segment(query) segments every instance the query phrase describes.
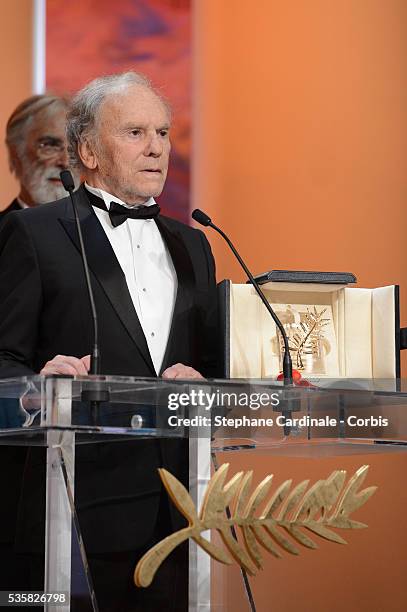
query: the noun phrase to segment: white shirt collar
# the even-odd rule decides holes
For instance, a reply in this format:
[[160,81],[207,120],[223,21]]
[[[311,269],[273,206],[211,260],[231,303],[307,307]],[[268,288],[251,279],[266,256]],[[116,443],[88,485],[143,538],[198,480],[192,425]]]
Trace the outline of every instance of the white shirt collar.
[[[134,205],[132,206],[124,202],[120,199],[118,197],[114,196],[103,190],[89,185],[85,181],[85,188],[89,191],[103,200],[107,209],[110,210],[110,205],[112,201],[116,202],[121,205],[127,208],[135,208],[140,205]],[[155,201],[153,197],[151,197],[142,205],[147,206],[155,205]]]
[[24,209],[29,208],[29,205],[24,202],[21,198],[17,196],[17,198],[16,198],[21,208]]

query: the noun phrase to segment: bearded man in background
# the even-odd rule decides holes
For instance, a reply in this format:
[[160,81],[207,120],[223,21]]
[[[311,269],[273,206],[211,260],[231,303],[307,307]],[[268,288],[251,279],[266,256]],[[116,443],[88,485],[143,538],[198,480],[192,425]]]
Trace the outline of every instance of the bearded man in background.
[[0,211],[0,224],[7,213],[60,199],[66,195],[59,176],[61,170],[67,169],[68,165],[67,143],[65,133],[67,112],[69,107],[68,101],[64,98],[48,94],[31,96],[18,105],[9,118],[6,128],[6,144],[8,149],[10,171],[14,173],[20,184],[19,194],[5,210]]
[[[0,229],[8,212],[20,210],[59,199],[67,196],[59,177],[60,171],[68,167],[67,141],[65,133],[67,113],[69,109],[68,100],[49,94],[32,96],[20,103],[10,116],[6,128],[6,143],[8,150],[10,171],[14,173],[20,184],[19,194],[5,210],[0,211]],[[0,477],[0,489],[7,492],[7,500],[2,503],[0,510],[0,565],[2,572],[0,578],[0,589],[12,589],[18,586],[18,577],[25,574],[21,559],[17,563],[13,555],[17,510],[26,455],[26,448],[16,446],[0,446],[0,462],[3,467]],[[18,426],[14,400],[0,398],[0,427]]]

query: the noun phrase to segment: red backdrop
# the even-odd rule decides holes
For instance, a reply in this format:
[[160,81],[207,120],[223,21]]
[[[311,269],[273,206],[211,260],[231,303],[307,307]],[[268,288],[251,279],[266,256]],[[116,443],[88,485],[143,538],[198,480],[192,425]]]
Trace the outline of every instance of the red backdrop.
[[190,0],[87,0],[76,2],[67,2],[63,0],[47,0],[46,67],[47,89],[60,93],[72,93],[97,76],[133,69],[145,73],[169,100],[174,110],[174,122],[172,138],[172,158],[166,187],[159,203],[166,213],[186,222],[189,216],[190,98],[191,25]]

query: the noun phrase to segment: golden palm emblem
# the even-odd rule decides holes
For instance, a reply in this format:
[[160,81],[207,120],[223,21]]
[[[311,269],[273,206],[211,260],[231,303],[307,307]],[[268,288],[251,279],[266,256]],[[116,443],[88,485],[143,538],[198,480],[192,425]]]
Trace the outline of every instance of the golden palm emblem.
[[[359,491],[370,466],[361,466],[346,484],[346,470],[335,470],[326,480],[319,480],[309,488],[309,480],[304,480],[292,489],[292,480],[286,480],[278,487],[265,504],[263,510],[259,512],[270,491],[273,475],[267,476],[251,493],[253,472],[238,472],[227,482],[228,464],[223,464],[215,473],[209,482],[199,515],[187,490],[173,475],[164,469],[158,471],[166,489],[175,505],[188,521],[188,526],[170,535],[150,549],[140,560],[135,568],[134,579],[137,586],[146,587],[150,585],[158,568],[168,555],[182,542],[191,538],[214,559],[225,564],[231,564],[234,560],[252,576],[262,567],[262,556],[259,544],[277,558],[281,557],[281,549],[297,556],[299,550],[286,534],[298,543],[308,548],[317,549],[317,544],[307,535],[307,531],[335,543],[346,544],[345,540],[332,529],[362,529],[368,525],[349,518],[352,513],[365,504],[378,487],[372,486]],[[200,534],[209,529],[216,529],[220,534],[227,551],[204,538]],[[242,544],[232,535],[231,526],[238,526],[243,536]],[[230,518],[226,517],[225,510],[232,505]]]

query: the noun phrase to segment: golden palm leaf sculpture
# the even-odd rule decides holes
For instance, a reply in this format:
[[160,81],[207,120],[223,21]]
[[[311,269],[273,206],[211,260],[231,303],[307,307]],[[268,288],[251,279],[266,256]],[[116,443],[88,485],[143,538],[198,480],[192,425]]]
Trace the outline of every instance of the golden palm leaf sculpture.
[[[150,549],[140,560],[135,568],[134,579],[137,586],[146,587],[150,585],[158,568],[167,556],[182,542],[191,538],[214,559],[226,564],[231,564],[233,559],[252,576],[262,567],[262,557],[259,544],[275,557],[281,557],[281,549],[296,556],[300,553],[292,540],[308,548],[317,549],[316,543],[307,535],[306,531],[336,543],[346,544],[345,540],[331,528],[360,529],[368,525],[349,518],[352,513],[366,503],[378,487],[372,486],[359,491],[370,466],[361,466],[346,484],[346,470],[336,470],[325,480],[320,480],[308,488],[309,480],[304,480],[292,489],[292,480],[287,480],[280,485],[269,498],[260,513],[259,509],[266,499],[271,487],[273,475],[269,475],[250,493],[253,475],[252,471],[236,473],[230,480],[226,481],[229,464],[225,463],[215,472],[208,485],[199,516],[187,490],[173,475],[164,469],[159,470],[162,481],[173,502],[188,521],[188,526],[170,535]],[[227,551],[202,537],[202,532],[215,528],[220,534]],[[231,533],[231,526],[239,526],[243,536],[243,544],[239,543]],[[225,509],[232,504],[230,519],[226,516]]]

